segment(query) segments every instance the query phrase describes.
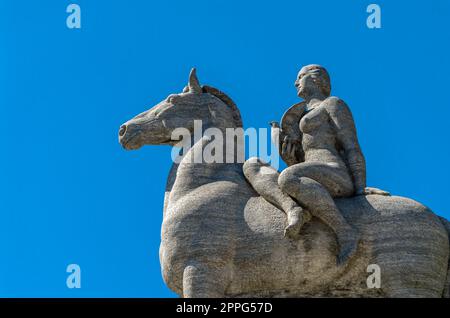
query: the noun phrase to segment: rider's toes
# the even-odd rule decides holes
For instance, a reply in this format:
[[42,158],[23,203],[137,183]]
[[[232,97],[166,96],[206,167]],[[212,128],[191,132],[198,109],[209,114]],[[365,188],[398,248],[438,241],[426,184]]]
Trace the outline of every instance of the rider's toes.
[[346,240],[341,240],[340,245],[340,252],[337,259],[337,266],[341,266],[347,263],[355,254],[357,250],[359,242],[359,236],[355,231],[354,233],[345,239]]
[[311,214],[307,211],[300,208],[298,208],[288,213],[288,225],[285,229],[284,234],[285,237],[292,239],[298,239],[300,231],[304,224],[310,220],[311,218]]
[[352,257],[355,253],[357,248],[356,244],[350,244],[353,246],[347,246],[342,249],[337,258],[337,264],[338,266],[342,266],[346,264]]
[[299,237],[299,230],[300,232],[299,222],[287,226],[284,231],[284,235],[285,237],[293,240],[297,240]]

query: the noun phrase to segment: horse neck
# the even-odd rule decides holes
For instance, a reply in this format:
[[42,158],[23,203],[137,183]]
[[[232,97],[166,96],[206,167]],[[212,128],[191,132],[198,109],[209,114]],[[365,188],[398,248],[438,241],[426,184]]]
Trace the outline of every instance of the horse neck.
[[194,142],[194,136],[191,142],[194,144],[187,152],[179,164],[174,163],[171,170],[168,181],[168,186],[171,192],[171,200],[176,199],[190,191],[204,185],[211,183],[221,181],[240,182],[245,182],[242,172],[242,168],[243,160],[237,160],[237,151],[239,144],[234,142],[232,146],[226,144],[226,135],[227,128],[234,128],[229,125],[222,125],[222,127],[217,127],[214,125],[208,125],[204,127],[204,132],[209,128],[216,128],[218,132],[222,132],[223,140],[221,161],[217,162],[208,162],[208,158],[205,158],[205,148],[208,152],[208,146],[211,148],[214,139],[208,140],[204,137]]

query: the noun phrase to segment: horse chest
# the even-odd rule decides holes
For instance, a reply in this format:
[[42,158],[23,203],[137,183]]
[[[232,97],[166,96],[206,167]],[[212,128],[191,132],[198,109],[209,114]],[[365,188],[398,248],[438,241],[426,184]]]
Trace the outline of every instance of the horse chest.
[[229,202],[233,199],[232,192],[237,186],[225,181],[221,181],[198,187],[187,192],[183,187],[178,193],[176,183],[170,197],[162,227],[162,248],[170,262],[196,258],[206,258],[227,259],[234,251],[233,237],[235,237],[235,214],[237,207]]

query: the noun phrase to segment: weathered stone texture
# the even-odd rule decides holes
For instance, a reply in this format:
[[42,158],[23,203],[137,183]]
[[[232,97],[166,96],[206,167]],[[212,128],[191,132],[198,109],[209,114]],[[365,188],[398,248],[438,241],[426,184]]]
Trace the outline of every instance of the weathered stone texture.
[[[331,85],[325,69],[315,64],[302,69],[296,81],[298,95],[306,100],[287,111],[280,125],[272,123],[274,139],[280,133],[280,155],[290,166],[280,173],[256,158],[244,163],[190,163],[191,154],[204,149],[212,140],[205,138],[197,141],[179,164],[174,164],[167,181],[161,238],[160,257],[163,277],[167,285],[180,296],[189,297],[425,297],[450,297],[449,274],[449,241],[450,223],[419,203],[407,198],[391,196],[385,191],[366,187],[364,158],[357,139],[355,126],[348,106],[340,99],[329,96]],[[125,149],[137,149],[144,145],[173,145],[178,142],[172,138],[172,131],[180,126],[192,130],[194,119],[202,120],[206,128],[213,127],[223,130],[243,126],[238,109],[228,96],[213,87],[201,87],[193,71],[188,86],[179,94],[172,95],[157,105],[122,125],[119,131],[119,140]],[[381,270],[381,288],[368,288],[366,281],[369,264],[377,264]]]

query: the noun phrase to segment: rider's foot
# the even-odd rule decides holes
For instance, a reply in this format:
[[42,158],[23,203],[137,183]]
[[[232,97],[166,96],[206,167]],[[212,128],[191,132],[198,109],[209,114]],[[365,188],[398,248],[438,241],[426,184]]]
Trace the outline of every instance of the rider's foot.
[[288,224],[284,232],[284,236],[291,239],[298,239],[299,235],[299,233],[304,224],[311,220],[311,214],[307,211],[303,209],[300,207],[296,207],[287,212],[287,218]]
[[360,240],[360,236],[358,232],[354,229],[350,229],[343,234],[339,238],[338,236],[338,241],[340,250],[339,254],[337,258],[337,265],[340,266],[344,265],[353,257],[357,250],[358,244]]

